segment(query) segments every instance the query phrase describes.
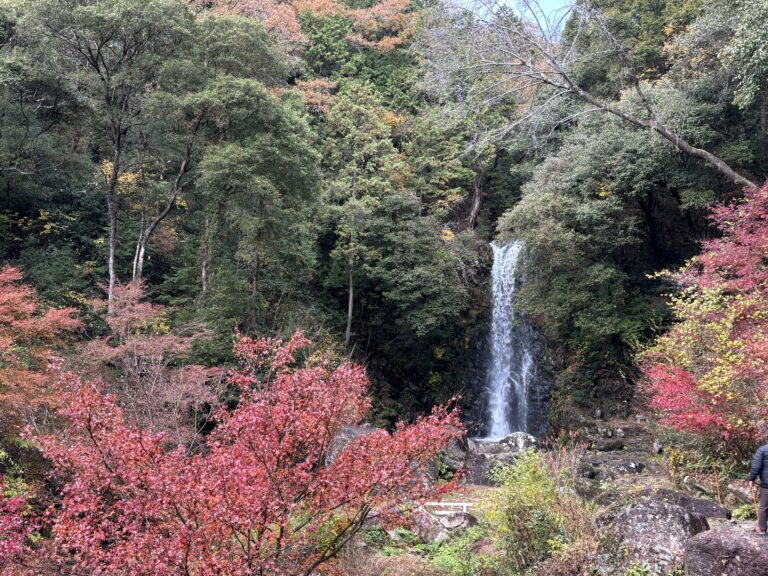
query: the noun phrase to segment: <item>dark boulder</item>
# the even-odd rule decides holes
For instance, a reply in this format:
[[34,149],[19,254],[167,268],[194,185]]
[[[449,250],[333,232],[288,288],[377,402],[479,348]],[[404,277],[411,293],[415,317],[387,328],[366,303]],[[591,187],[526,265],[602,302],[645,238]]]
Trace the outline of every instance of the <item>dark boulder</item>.
[[738,525],[723,524],[691,538],[685,544],[684,560],[686,576],[768,576],[768,540]]
[[592,449],[602,452],[606,452],[623,450],[625,446],[623,441],[620,439],[607,439],[603,440],[599,440],[593,444]]
[[708,499],[692,497],[684,493],[673,490],[665,489],[660,489],[653,493],[653,498],[661,501],[680,506],[689,513],[698,514],[708,519],[712,518],[731,519],[731,511]]

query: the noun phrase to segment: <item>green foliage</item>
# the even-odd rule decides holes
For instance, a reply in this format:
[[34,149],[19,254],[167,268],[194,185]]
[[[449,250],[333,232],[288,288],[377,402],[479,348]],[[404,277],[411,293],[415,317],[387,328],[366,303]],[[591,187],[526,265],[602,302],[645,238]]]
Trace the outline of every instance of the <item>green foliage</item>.
[[641,564],[635,561],[625,572],[624,576],[650,576],[650,570],[645,563]]
[[487,576],[501,573],[503,562],[499,554],[479,553],[475,551],[476,545],[489,536],[486,528],[475,526],[438,544],[432,545],[426,554],[430,563],[448,576]]
[[502,465],[492,472],[495,480],[500,484],[500,489],[493,497],[483,516],[490,536],[504,553],[511,574],[538,574],[561,573],[563,569],[578,574],[592,565],[597,544],[593,510],[573,492],[573,483],[580,456],[577,451],[563,450],[543,455],[530,450],[521,454],[512,465]]
[[[305,42],[289,46],[274,39],[257,18],[193,9],[184,0],[25,0],[0,0],[0,254],[20,265],[48,302],[85,308],[105,277],[108,219],[104,203],[105,179],[120,147],[116,265],[120,281],[130,279],[140,232],[168,206],[168,212],[147,243],[144,273],[152,299],[167,304],[173,326],[205,323],[211,336],[195,342],[195,358],[206,363],[228,362],[232,329],[284,335],[300,327],[343,344],[351,281],[353,298],[349,352],[366,361],[374,381],[377,422],[390,423],[399,412],[421,410],[459,390],[487,313],[487,243],[495,235],[526,240],[525,279],[519,305],[545,335],[563,395],[622,407],[631,398],[636,347],[672,320],[660,295],[666,288],[647,274],[686,261],[709,232],[703,213],[709,203],[734,192],[708,170],[682,157],[674,147],[566,99],[497,139],[500,127],[529,113],[527,95],[488,104],[491,74],[473,83],[466,71],[455,67],[440,77],[427,73],[421,44],[425,29],[402,32],[403,45],[373,47],[352,38],[362,30],[354,14],[306,10],[297,16]],[[710,150],[746,175],[768,172],[768,138],[765,131],[765,1],[729,3],[699,0],[602,0],[593,3],[628,51],[625,62],[594,27],[582,29],[569,66],[574,78],[593,93],[641,117],[647,110],[630,87],[630,72],[637,72],[659,119],[696,145]],[[414,4],[418,26],[440,24],[468,50],[482,30],[471,17]],[[292,89],[316,79],[323,88],[323,102],[307,109]],[[546,125],[553,129],[533,145],[527,130]],[[86,46],[112,47],[93,62]],[[567,40],[579,29],[574,18],[563,29]],[[535,98],[551,98],[555,91],[546,87]],[[102,328],[88,320],[88,334]]]
[[735,508],[732,512],[733,518],[744,521],[751,520],[756,520],[757,516],[754,505],[749,504],[745,504]]
[[309,38],[310,44],[305,53],[306,62],[313,72],[321,76],[331,76],[339,71],[352,58],[348,38],[352,32],[352,22],[344,16],[335,16],[325,17],[317,16],[308,11],[301,13],[299,19],[303,33]]
[[735,6],[730,7],[729,13],[736,21],[732,36],[723,49],[723,57],[735,70],[737,80],[739,84],[735,94],[734,102],[742,108],[747,108],[754,104],[765,92],[768,87],[768,53],[765,48],[765,38],[768,31],[768,2],[764,0],[739,0]]
[[321,240],[325,270],[323,284],[338,295],[339,308],[346,304],[351,288],[354,304],[351,325],[355,342],[369,342],[375,347],[384,350],[399,378],[414,381],[422,388],[433,367],[442,361],[431,354],[433,348],[448,343],[467,304],[467,293],[458,273],[458,254],[449,248],[454,237],[443,238],[440,223],[432,214],[424,214],[422,201],[409,185],[412,176],[404,155],[398,152],[392,140],[392,125],[398,118],[384,108],[378,96],[369,85],[350,83],[337,97],[327,116],[325,165],[328,173],[328,207]]
[[554,552],[560,549],[565,543],[565,535],[563,529],[563,520],[558,509],[557,487],[537,454],[532,451],[527,451],[520,456],[513,465],[497,467],[492,473],[494,480],[503,486],[501,494],[487,514],[488,521],[501,542],[515,568],[520,572],[546,559]]

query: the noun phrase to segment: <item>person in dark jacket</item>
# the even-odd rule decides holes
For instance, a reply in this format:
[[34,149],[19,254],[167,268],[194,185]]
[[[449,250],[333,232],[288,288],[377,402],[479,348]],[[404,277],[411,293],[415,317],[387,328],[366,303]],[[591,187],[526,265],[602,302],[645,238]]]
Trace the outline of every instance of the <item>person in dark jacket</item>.
[[758,524],[756,531],[761,534],[765,534],[768,527],[768,443],[758,448],[754,455],[751,469],[748,478],[749,482],[754,482],[757,478],[759,481],[759,501]]

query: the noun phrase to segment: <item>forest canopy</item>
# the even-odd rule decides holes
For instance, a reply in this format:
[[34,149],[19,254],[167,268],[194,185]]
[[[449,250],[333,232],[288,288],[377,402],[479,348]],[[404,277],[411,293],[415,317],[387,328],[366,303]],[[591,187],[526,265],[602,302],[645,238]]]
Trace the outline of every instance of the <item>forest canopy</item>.
[[[372,514],[411,505],[443,489],[421,485],[422,473],[448,444],[481,427],[491,299],[489,242],[523,241],[517,308],[541,344],[551,432],[558,433],[575,409],[626,417],[639,406],[723,454],[743,456],[766,428],[764,363],[765,185],[768,168],[768,0],[578,0],[551,11],[547,2],[376,0],[0,0],[0,400],[0,574],[20,574],[23,556],[39,553],[41,575],[63,567],[109,574],[308,574],[338,552]],[[332,438],[363,423],[373,428],[331,462]],[[246,476],[259,495],[234,487]],[[462,420],[450,404],[461,395]],[[142,564],[158,549],[157,565]],[[193,495],[183,491],[199,478]]]

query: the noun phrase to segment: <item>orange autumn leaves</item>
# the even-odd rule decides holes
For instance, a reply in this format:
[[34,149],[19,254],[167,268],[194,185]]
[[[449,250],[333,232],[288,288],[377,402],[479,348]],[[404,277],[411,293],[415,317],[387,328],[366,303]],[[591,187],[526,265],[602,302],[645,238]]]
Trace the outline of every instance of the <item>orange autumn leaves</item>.
[[23,276],[18,269],[6,266],[0,270],[0,398],[5,406],[0,419],[0,427],[5,433],[18,434],[22,422],[30,419],[35,411],[46,405],[50,399],[51,372],[50,364],[56,361],[54,351],[62,343],[65,336],[79,328],[81,324],[74,316],[75,308],[51,308],[43,311],[37,294],[31,287],[23,282]]
[[279,2],[274,0],[193,0],[200,7],[210,7],[210,13],[214,15],[233,14],[260,19],[263,22],[265,29],[277,38],[299,48],[307,42],[299,21],[299,15],[303,12],[310,12],[314,17],[322,18],[339,16],[347,18],[352,22],[354,33],[348,38],[351,43],[384,51],[390,50],[402,44],[412,34],[414,13],[409,8],[410,4],[409,0],[381,0],[369,8],[351,8],[344,3],[333,0],[294,0],[287,2]]

